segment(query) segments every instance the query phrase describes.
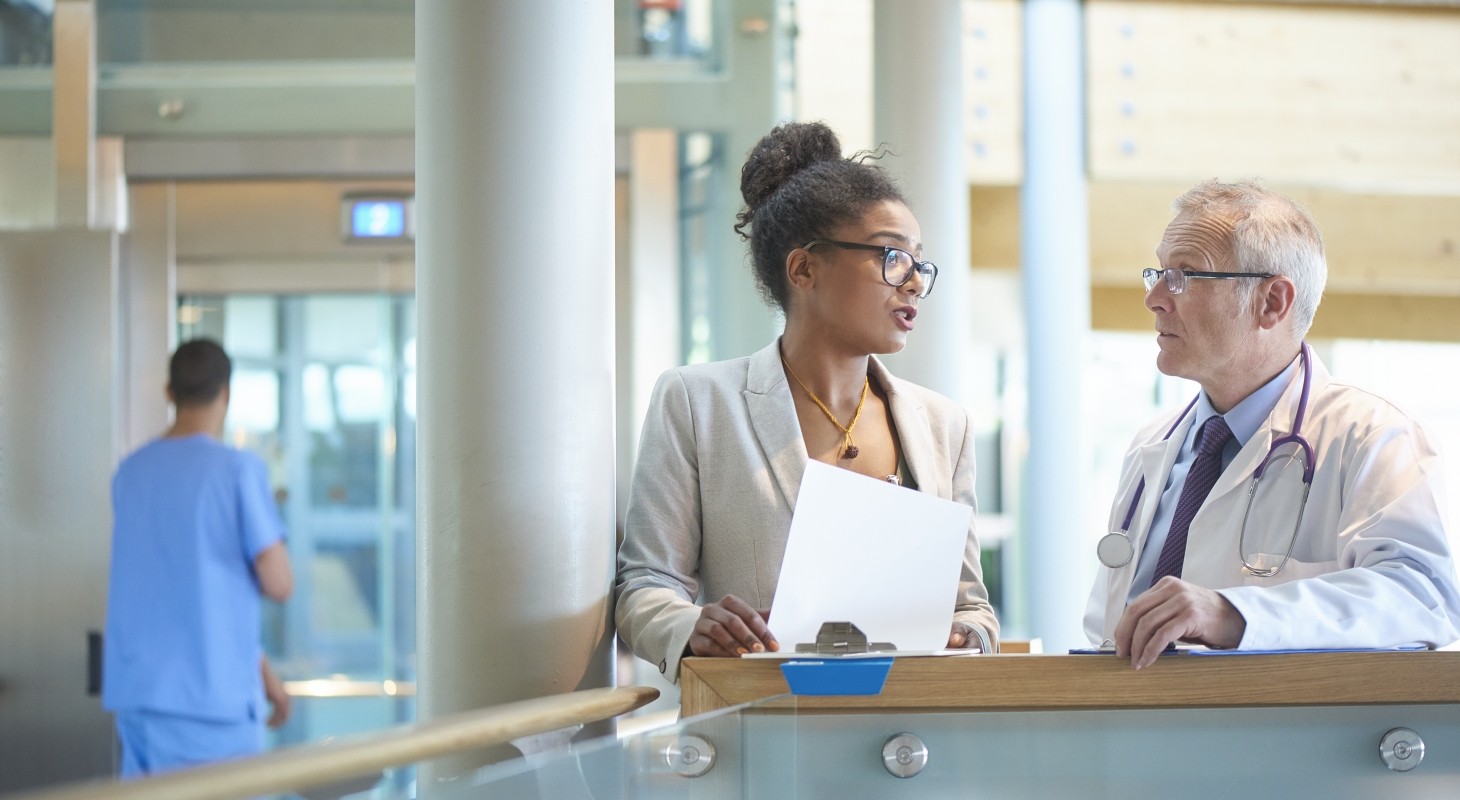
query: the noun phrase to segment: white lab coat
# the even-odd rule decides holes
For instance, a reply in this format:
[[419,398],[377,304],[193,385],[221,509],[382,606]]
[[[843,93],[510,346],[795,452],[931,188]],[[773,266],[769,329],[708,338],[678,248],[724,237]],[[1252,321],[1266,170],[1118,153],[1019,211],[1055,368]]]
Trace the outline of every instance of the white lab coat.
[[[1251,478],[1275,439],[1291,432],[1302,386],[1301,366],[1270,416],[1225,469],[1190,525],[1182,579],[1220,591],[1247,620],[1241,649],[1384,647],[1415,643],[1443,646],[1460,639],[1460,595],[1447,535],[1448,518],[1441,461],[1434,444],[1420,426],[1387,401],[1361,389],[1334,381],[1315,355],[1307,412],[1300,431],[1315,450],[1316,471],[1291,558],[1276,576],[1265,578],[1248,573],[1239,560],[1239,537]],[[1130,531],[1137,553],[1123,568],[1099,567],[1085,617],[1085,631],[1094,644],[1112,638],[1125,604],[1156,505],[1194,414],[1188,416],[1166,441],[1161,438],[1177,418],[1174,414],[1154,421],[1138,434],[1123,464],[1120,486],[1110,512],[1110,530],[1119,530],[1141,476],[1147,484]],[[1272,567],[1287,549],[1302,494],[1300,462],[1284,461],[1270,466],[1252,506],[1244,551],[1250,564]]]

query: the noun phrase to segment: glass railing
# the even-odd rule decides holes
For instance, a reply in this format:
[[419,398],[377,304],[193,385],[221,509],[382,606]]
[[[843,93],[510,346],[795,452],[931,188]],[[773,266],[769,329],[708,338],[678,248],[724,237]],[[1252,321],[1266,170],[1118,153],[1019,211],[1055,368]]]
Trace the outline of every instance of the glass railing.
[[715,712],[625,737],[606,737],[543,751],[536,750],[533,742],[518,742],[528,754],[519,759],[492,765],[452,782],[423,788],[422,795],[449,800],[495,797],[553,800],[708,797],[723,798],[747,797],[745,766],[756,743],[746,738],[746,719],[761,713],[772,701],[768,700]]
[[1455,706],[1416,705],[1368,707],[1130,709],[1010,712],[822,713],[784,696],[729,708],[623,738],[608,737],[537,752],[451,780],[390,790],[384,781],[346,797],[377,800],[420,797],[447,800],[510,798],[519,800],[649,800],[657,798],[839,798],[967,798],[1105,797],[1262,798],[1452,798],[1460,779],[1460,745]]
[[[690,659],[679,674],[687,707],[709,709],[702,714],[616,736],[586,739],[582,725],[617,716],[621,732],[635,722],[621,717],[658,694],[642,687],[590,691],[510,704],[335,743],[322,743],[132,784],[103,784],[87,792],[44,795],[46,800],[113,800],[233,798],[291,789],[308,798],[634,800],[642,798],[1033,798],[1056,797],[1145,798],[1443,798],[1453,800],[1460,777],[1460,652],[1390,652],[1170,655],[1140,673],[1114,657],[1067,655],[1001,655],[973,658],[897,660],[878,694],[794,696],[779,694],[729,706],[726,699],[786,685],[776,662]],[[866,662],[812,660],[798,668],[798,683],[808,680],[804,670],[859,670]],[[510,742],[522,755],[478,769],[488,750]]]

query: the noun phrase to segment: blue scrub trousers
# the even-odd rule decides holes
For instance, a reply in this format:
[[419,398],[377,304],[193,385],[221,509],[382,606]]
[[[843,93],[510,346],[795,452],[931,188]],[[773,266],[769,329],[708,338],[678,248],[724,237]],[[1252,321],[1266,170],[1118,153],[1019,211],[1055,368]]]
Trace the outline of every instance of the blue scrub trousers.
[[262,753],[264,746],[264,726],[262,720],[217,721],[146,711],[117,711],[116,726],[121,746],[121,779],[134,778],[192,766]]

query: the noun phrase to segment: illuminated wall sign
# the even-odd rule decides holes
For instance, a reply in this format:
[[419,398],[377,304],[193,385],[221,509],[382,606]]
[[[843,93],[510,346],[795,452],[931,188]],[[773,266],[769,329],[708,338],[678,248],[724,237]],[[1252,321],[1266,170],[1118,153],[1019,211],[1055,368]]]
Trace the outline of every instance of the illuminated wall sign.
[[374,194],[352,194],[342,198],[342,215],[343,237],[348,242],[411,242],[414,238],[414,197],[406,195]]

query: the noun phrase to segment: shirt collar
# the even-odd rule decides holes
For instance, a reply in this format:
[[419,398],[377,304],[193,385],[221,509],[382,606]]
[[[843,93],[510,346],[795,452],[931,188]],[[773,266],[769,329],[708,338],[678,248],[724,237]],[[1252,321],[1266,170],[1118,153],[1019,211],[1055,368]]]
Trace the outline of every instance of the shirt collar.
[[[1239,446],[1244,446],[1271,415],[1299,365],[1300,358],[1295,358],[1284,370],[1267,383],[1246,397],[1223,416]],[[1207,419],[1217,414],[1206,393],[1202,391],[1199,396],[1193,430],[1197,430]]]

